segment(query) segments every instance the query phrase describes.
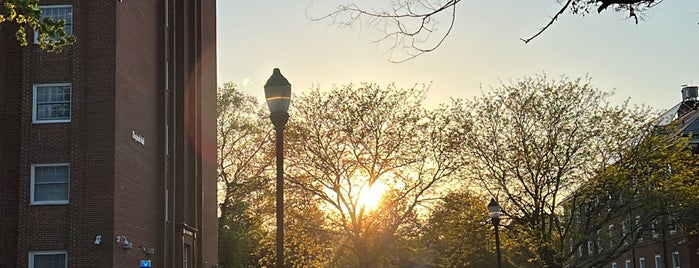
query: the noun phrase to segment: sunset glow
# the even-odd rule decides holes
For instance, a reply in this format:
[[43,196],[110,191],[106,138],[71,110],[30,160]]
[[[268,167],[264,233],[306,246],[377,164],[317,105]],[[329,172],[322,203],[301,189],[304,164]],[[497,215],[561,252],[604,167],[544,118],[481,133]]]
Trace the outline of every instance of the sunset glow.
[[361,192],[358,199],[358,204],[360,208],[363,207],[368,210],[375,209],[378,205],[383,195],[386,191],[386,186],[382,183],[380,181],[376,181],[371,187],[362,188]]

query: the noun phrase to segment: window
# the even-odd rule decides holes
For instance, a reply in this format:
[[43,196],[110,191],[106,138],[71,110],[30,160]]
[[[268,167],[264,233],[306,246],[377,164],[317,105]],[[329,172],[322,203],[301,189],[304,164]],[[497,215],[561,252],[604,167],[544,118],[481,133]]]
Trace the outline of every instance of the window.
[[625,260],[625,268],[631,268],[631,261],[629,260]]
[[29,268],[67,268],[67,251],[35,251],[29,253]]
[[657,219],[653,219],[651,223],[651,230],[652,236],[655,240],[656,239],[660,236],[659,235],[657,228]]
[[639,236],[638,241],[641,242],[643,241],[643,230],[641,222],[641,218],[640,216],[636,216],[635,219],[635,225],[636,231],[638,238]]
[[[71,35],[73,34],[72,28],[73,20],[73,13],[71,5],[51,5],[47,6],[41,6],[39,7],[42,13],[41,16],[44,17],[49,17],[56,21],[65,20],[65,25],[64,30],[66,34]],[[34,44],[38,43],[38,33],[36,30],[34,33]]]
[[680,268],[680,256],[678,251],[673,251],[672,254],[672,263],[673,267],[671,268]]
[[622,221],[622,239],[623,239],[625,244],[628,244],[628,225],[626,220]]
[[614,246],[614,235],[613,231],[614,225],[612,224],[611,223],[608,227],[609,236],[609,240],[610,248],[613,248]]
[[183,260],[183,268],[190,268],[190,259],[191,247],[188,245],[184,245]]
[[645,258],[644,257],[640,257],[642,258],[639,258],[639,268],[646,268],[645,262]]
[[588,255],[592,255],[594,252],[594,244],[593,242],[588,240],[587,245]]
[[662,268],[661,256],[659,255],[655,255],[654,258],[654,262],[655,268]]
[[33,88],[33,108],[32,119],[34,123],[47,123],[70,122],[71,116],[71,96],[72,86],[68,83],[62,83],[58,84],[36,84]]
[[597,243],[597,249],[598,253],[601,253],[603,251],[602,242],[601,234],[601,230],[597,230],[596,232],[597,238],[596,237]]
[[31,176],[31,205],[57,204],[67,204],[69,199],[69,164],[38,164],[36,165],[32,165]]
[[612,262],[611,267],[612,268],[618,268],[617,265],[617,263],[616,262]]
[[668,227],[670,236],[671,235],[675,235],[677,232],[677,225],[674,217],[670,217],[669,220]]

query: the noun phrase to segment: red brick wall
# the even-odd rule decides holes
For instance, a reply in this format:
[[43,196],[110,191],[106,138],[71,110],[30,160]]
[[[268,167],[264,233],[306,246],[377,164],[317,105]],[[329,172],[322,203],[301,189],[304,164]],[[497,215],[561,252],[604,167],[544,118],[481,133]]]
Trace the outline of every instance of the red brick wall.
[[201,1],[201,37],[200,58],[201,100],[202,105],[201,120],[201,130],[202,174],[202,222],[202,261],[207,264],[206,268],[210,268],[212,264],[218,264],[218,247],[217,194],[216,145],[216,104],[216,90],[217,86],[216,67],[216,1],[212,0]]
[[16,256],[16,235],[18,206],[17,202],[19,167],[19,146],[21,105],[20,98],[22,90],[19,86],[21,79],[22,66],[21,62],[22,56],[22,51],[17,44],[14,38],[14,27],[1,27],[0,33],[0,163],[0,267],[14,267]]
[[[113,211],[113,189],[114,125],[113,120],[114,108],[114,1],[101,0],[97,1],[42,1],[42,5],[73,3],[73,30],[79,42],[57,54],[41,52],[33,44],[23,50],[21,81],[17,86],[21,88],[20,145],[19,168],[18,210],[16,267],[27,267],[29,250],[67,250],[70,267],[111,267]],[[32,163],[70,163],[70,204],[34,206],[29,206],[30,174]],[[33,83],[72,82],[71,123],[31,124]],[[101,245],[92,245],[96,235],[101,235],[104,239]]]
[[[162,240],[162,222],[164,202],[162,165],[163,131],[165,124],[161,121],[163,88],[161,84],[163,77],[162,70],[165,65],[161,57],[163,33],[162,24],[162,10],[157,1],[124,1],[117,4],[116,49],[116,84],[115,173],[115,233],[126,235],[134,245],[133,250],[117,250],[114,255],[114,267],[136,267],[141,259],[148,258],[152,260],[154,267],[162,267],[162,260],[156,257],[163,253]],[[139,247],[156,248],[156,254],[147,256]],[[146,141],[142,144],[132,138],[134,132]]]
[[[169,253],[168,260],[174,266],[182,263],[176,259],[182,248],[181,232],[175,231],[184,223],[198,230],[195,248],[198,253],[196,267],[209,267],[217,263],[215,146],[215,94],[216,82],[215,43],[215,1],[187,2],[188,8],[201,4],[200,9],[188,9],[187,15],[199,10],[200,21],[195,25],[182,25],[170,48],[178,48],[177,65],[171,69],[173,88],[186,89],[187,94],[180,95],[180,115],[171,115],[175,121],[170,126],[171,131],[179,127],[180,148],[174,148],[172,159],[182,159],[185,166],[168,171],[164,149],[166,97],[164,77],[166,48],[165,1],[61,0],[42,0],[42,5],[73,4],[73,29],[78,42],[57,55],[39,51],[34,44],[22,49],[17,46],[7,28],[0,29],[0,120],[0,247],[0,267],[27,267],[30,250],[68,250],[69,267],[134,267],[143,258],[152,258],[154,267],[170,267],[162,256]],[[70,163],[70,199],[67,205],[29,206],[31,165],[41,163]],[[68,82],[72,84],[71,123],[32,124],[32,84]],[[181,185],[169,193],[172,201],[170,223],[164,223],[166,177],[170,179],[170,188],[174,183],[174,176],[179,176]],[[115,240],[116,236],[125,235],[135,247],[125,251]],[[145,145],[132,140],[132,130],[145,139]],[[147,255],[138,247],[155,248],[155,255]],[[92,245],[96,235],[102,236],[102,244]],[[175,147],[176,138],[172,136],[169,143]]]

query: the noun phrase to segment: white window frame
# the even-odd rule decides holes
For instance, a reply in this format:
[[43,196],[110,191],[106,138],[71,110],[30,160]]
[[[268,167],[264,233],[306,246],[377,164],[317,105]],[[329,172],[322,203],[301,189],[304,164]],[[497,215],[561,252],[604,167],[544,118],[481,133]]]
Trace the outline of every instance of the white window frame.
[[610,248],[614,248],[614,224],[609,224],[608,229],[609,236],[609,240]]
[[662,264],[661,255],[657,254],[654,257],[654,264],[655,268],[662,268]]
[[[31,165],[31,175],[30,198],[30,205],[61,205],[69,203],[70,195],[70,167],[69,163],[51,163],[49,164],[35,164]],[[53,166],[66,166],[68,169],[68,177],[66,183],[67,184],[68,198],[65,200],[58,200],[36,201],[35,198],[35,169],[38,167],[51,167]]]
[[588,239],[587,244],[588,255],[593,255],[594,251],[594,245],[593,241],[589,240]]
[[673,251],[672,254],[672,262],[673,268],[680,268],[681,259],[680,258],[679,251]]
[[675,235],[677,232],[677,224],[674,217],[670,217],[669,220],[669,234],[671,235]]
[[656,239],[659,237],[659,233],[657,229],[657,219],[653,219],[651,222],[651,230],[652,236],[655,240]]
[[631,268],[631,260],[627,260],[629,259],[625,260],[625,268]]
[[640,216],[636,216],[635,219],[635,223],[636,233],[638,236],[638,241],[641,242],[643,241],[643,234],[644,232],[643,227],[641,223],[641,218]]
[[[69,35],[73,35],[73,25],[74,19],[73,6],[71,5],[40,5],[39,7],[42,11],[42,18],[44,17],[43,14],[45,9],[71,8],[70,9],[70,21],[66,21],[65,26],[69,29],[65,29],[66,34]],[[38,31],[34,31],[34,44],[38,44]],[[53,17],[54,21],[58,21],[54,18]],[[69,28],[66,26],[70,26]]]
[[[44,84],[33,84],[32,103],[32,123],[38,124],[43,123],[62,123],[71,122],[72,116],[72,108],[73,92],[72,83],[48,83]],[[38,105],[37,100],[37,92],[39,88],[46,87],[55,87],[58,86],[68,86],[70,90],[69,112],[68,119],[37,119],[37,115],[38,111],[37,106]]]
[[68,268],[68,255],[67,251],[63,250],[54,250],[50,251],[30,251],[29,254],[29,268],[33,268],[35,267],[34,258],[35,256],[40,255],[57,255],[61,254],[65,256],[65,262],[64,267]]
[[612,268],[618,268],[617,263],[616,262],[612,262],[611,267]]

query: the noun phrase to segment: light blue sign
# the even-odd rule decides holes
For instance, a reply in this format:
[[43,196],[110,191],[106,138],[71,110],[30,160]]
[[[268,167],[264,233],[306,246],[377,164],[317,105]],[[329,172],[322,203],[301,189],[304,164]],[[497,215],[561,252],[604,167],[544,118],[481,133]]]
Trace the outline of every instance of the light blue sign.
[[150,268],[152,267],[151,260],[142,260],[140,263],[140,268]]

